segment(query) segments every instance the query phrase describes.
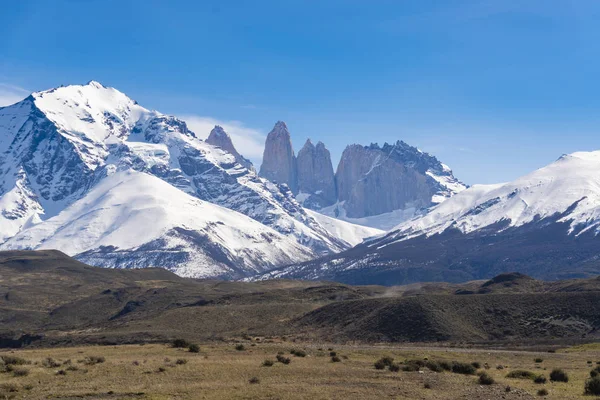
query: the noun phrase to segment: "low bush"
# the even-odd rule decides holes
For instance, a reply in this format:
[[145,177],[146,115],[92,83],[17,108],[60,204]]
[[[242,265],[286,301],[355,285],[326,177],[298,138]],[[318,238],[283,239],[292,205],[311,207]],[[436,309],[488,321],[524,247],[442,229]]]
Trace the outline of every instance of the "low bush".
[[98,364],[106,362],[105,361],[105,357],[101,356],[87,356],[83,361],[84,364],[87,365],[94,365]]
[[283,364],[290,364],[291,360],[290,358],[285,357],[282,355],[277,355],[276,360],[277,358],[277,361]]
[[588,379],[585,383],[585,394],[587,395],[591,395],[600,396],[600,377],[596,375],[596,377]]
[[535,377],[533,381],[537,384],[545,384],[547,381],[546,377],[543,375],[539,375]]
[[56,368],[60,366],[61,364],[57,362],[57,361],[50,357],[48,357],[44,359],[41,364],[45,367],[48,368]]
[[380,358],[380,360],[379,361],[383,363],[386,366],[392,365],[394,361],[394,358],[387,356]]
[[198,353],[200,352],[200,348],[199,345],[195,344],[189,344],[188,349],[189,352],[194,353]]
[[379,360],[374,363],[374,368],[378,370],[382,370],[386,368],[386,364],[380,360]]
[[481,373],[479,376],[479,383],[483,385],[490,385],[495,383],[495,380],[491,376],[486,373]]
[[331,362],[341,362],[341,358],[338,356],[332,356],[331,358]]
[[56,375],[67,375],[67,372],[66,371],[61,369],[62,370],[58,370],[56,373]]
[[461,374],[472,375],[476,373],[476,370],[474,366],[468,363],[466,363],[454,361],[452,364],[452,372]]
[[290,351],[291,354],[297,357],[306,357],[307,353],[303,350],[294,350],[294,349]]
[[600,366],[598,367],[597,367],[590,371],[590,375],[592,378],[600,375]]
[[249,383],[252,384],[256,384],[260,383],[260,379],[257,377],[253,377],[249,379]]
[[441,361],[438,363],[441,368],[446,371],[451,371],[452,369],[452,364],[449,362],[445,361]]
[[513,370],[506,375],[506,378],[519,379],[527,379],[532,380],[536,378],[536,374],[530,371],[524,370]]
[[535,358],[535,363],[542,363],[543,361],[543,359],[541,358]]
[[178,365],[183,365],[187,364],[188,360],[186,359],[180,358],[176,360],[175,364]]
[[393,372],[397,372],[400,371],[400,366],[397,364],[392,364],[388,366],[389,371]]
[[549,393],[547,389],[543,388],[539,390],[538,389],[537,395],[540,396],[547,396]]
[[[443,372],[445,369],[441,364],[440,362],[432,361],[428,361],[425,363],[425,367],[434,372]],[[451,366],[452,365],[448,364],[448,370],[451,370]]]
[[263,361],[262,366],[269,367],[270,367],[274,365],[274,361],[267,359]]
[[329,353],[330,357],[332,357],[337,356],[337,352],[335,351],[330,351]]
[[190,344],[188,341],[184,339],[179,338],[172,341],[172,347],[177,348],[188,348]]
[[5,356],[0,356],[0,364],[11,365],[23,365],[31,363],[22,358],[14,356],[8,355],[3,355]]
[[554,382],[568,382],[569,378],[567,373],[561,369],[554,369],[550,374],[550,380]]
[[15,368],[12,370],[13,376],[17,377],[21,377],[26,376],[29,374],[29,370],[24,368]]
[[243,344],[239,344],[235,346],[235,350],[239,351],[243,351],[246,350],[245,346]]
[[424,384],[424,388],[427,389],[431,389],[432,387],[431,383],[429,382],[425,382]]
[[474,368],[479,369],[481,368],[481,364],[478,362],[472,362],[471,364]]

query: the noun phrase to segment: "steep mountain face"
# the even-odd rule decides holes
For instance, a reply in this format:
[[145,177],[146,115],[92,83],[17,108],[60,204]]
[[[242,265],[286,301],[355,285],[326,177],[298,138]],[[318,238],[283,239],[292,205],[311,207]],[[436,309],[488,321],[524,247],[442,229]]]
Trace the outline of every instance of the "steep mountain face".
[[285,123],[279,120],[267,137],[263,156],[263,160],[260,171],[260,176],[279,184],[287,184],[293,193],[297,193],[297,189],[296,158],[292,146],[290,134]]
[[278,265],[289,263],[300,258],[309,259],[313,254],[305,247],[300,245],[292,238],[281,234],[244,215],[188,195],[155,176],[130,169],[110,174],[93,187],[86,195],[63,210],[60,214],[20,232],[3,244],[2,248],[19,249],[59,249],[69,254],[76,254],[78,259],[90,264],[116,268],[126,268],[159,266],[170,270],[181,276],[239,279]]
[[254,167],[250,160],[249,160],[244,157],[236,150],[230,137],[225,131],[222,127],[217,125],[211,131],[205,143],[207,143],[220,148],[226,152],[233,155],[236,161],[244,167],[250,170],[254,171]]
[[425,215],[403,223],[386,235],[366,242],[339,254],[272,272],[267,276],[274,277],[335,280],[350,283],[379,283],[388,285],[421,281],[444,281],[455,282],[487,278],[504,272],[517,271],[542,279],[555,279],[585,277],[600,274],[600,257],[598,233],[600,225],[600,151],[574,153],[512,182],[496,185],[476,185],[443,202]]
[[[118,171],[133,170],[151,175],[192,196],[241,213],[285,236],[292,238],[304,250],[291,252],[289,256],[303,258],[307,253],[322,254],[347,248],[348,244],[332,235],[300,206],[289,189],[263,179],[236,161],[235,156],[197,138],[181,120],[145,109],[122,93],[112,88],[107,88],[96,82],[85,85],[68,86],[37,93],[12,106],[0,108],[0,243],[58,215],[79,200],[83,201],[93,188],[106,178]],[[274,251],[289,251],[287,244]],[[3,248],[11,248],[6,242]]]
[[297,167],[298,187],[299,195],[297,196],[304,206],[311,209],[319,209],[333,204],[337,201],[335,179],[330,154],[322,142],[318,142],[316,146],[308,139],[302,149],[298,152],[297,161]]
[[401,141],[391,145],[386,143],[383,147],[373,144],[369,146],[352,145],[347,147],[343,153],[336,173],[336,177],[339,205],[329,212],[334,212],[339,216],[355,219],[373,216],[392,212],[396,210],[407,210],[413,214],[420,210],[441,202],[464,189],[464,185],[453,177],[451,170],[435,158]]

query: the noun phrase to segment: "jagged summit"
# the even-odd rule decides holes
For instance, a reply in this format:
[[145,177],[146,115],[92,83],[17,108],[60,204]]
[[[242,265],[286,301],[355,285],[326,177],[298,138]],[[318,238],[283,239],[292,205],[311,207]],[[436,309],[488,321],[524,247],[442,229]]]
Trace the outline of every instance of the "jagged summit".
[[263,160],[260,171],[260,176],[264,177],[276,183],[288,185],[292,192],[296,195],[297,191],[296,158],[292,146],[291,137],[286,125],[283,121],[278,121],[267,136],[263,156]]
[[238,163],[249,169],[254,171],[254,167],[250,161],[242,156],[236,149],[233,144],[232,140],[228,133],[220,126],[216,125],[211,131],[207,139],[206,138],[206,143],[219,147],[224,150],[233,155]]

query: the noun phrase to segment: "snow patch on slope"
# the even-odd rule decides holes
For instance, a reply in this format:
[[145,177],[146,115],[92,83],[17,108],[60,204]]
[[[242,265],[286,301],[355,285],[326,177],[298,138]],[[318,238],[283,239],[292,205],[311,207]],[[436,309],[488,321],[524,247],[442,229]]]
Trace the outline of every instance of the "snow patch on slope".
[[354,224],[334,218],[329,217],[318,212],[306,209],[306,212],[324,227],[330,234],[343,240],[353,246],[361,243],[364,239],[380,235],[385,233],[385,231],[378,229]]

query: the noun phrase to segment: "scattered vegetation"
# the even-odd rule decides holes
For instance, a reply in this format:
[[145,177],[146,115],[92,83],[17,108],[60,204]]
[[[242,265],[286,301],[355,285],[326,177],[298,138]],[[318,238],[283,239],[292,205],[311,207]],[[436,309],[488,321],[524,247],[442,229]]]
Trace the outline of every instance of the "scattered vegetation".
[[195,344],[189,344],[188,349],[189,352],[194,353],[198,353],[200,352],[200,348],[199,345]]
[[276,358],[278,362],[283,363],[281,364],[286,364],[286,365],[291,363],[291,359],[284,356],[278,354]]
[[238,351],[242,351],[246,350],[245,346],[243,344],[239,344],[235,346],[235,349]]
[[481,366],[480,362],[474,361],[476,362],[472,362],[471,364],[474,368],[479,369],[481,368]]
[[269,367],[273,366],[274,365],[274,361],[270,360],[271,359],[267,359],[263,361],[262,366]]
[[390,372],[396,372],[400,371],[400,365],[394,363],[388,366]]
[[187,364],[188,360],[186,359],[180,358],[176,360],[175,364],[178,365],[183,365]]
[[292,349],[289,353],[297,357],[306,357],[307,353],[303,350],[298,350]]
[[550,374],[550,380],[554,382],[568,382],[569,378],[567,373],[561,369],[553,369],[551,373]]
[[597,376],[586,380],[585,385],[585,394],[587,395],[591,395],[600,396],[600,376]]
[[333,351],[330,351],[329,356],[330,354],[330,358],[331,357],[337,356],[337,352]]
[[537,384],[545,384],[547,381],[546,377],[543,375],[539,375],[535,377],[533,381]]
[[491,376],[484,372],[479,375],[479,383],[483,385],[491,385],[495,383],[495,380]]
[[524,370],[517,370],[519,369],[509,372],[506,376],[506,378],[519,379],[525,379],[534,380],[537,376],[536,374],[530,371]]
[[47,357],[41,362],[42,366],[46,367],[47,368],[56,368],[60,366],[61,364],[57,362],[57,361],[50,357]]
[[191,345],[190,344],[187,340],[179,338],[172,341],[172,347],[177,348],[187,348]]
[[537,394],[539,396],[547,396],[549,393],[547,389],[543,388],[539,390],[538,389]]
[[21,377],[26,376],[29,374],[29,370],[25,368],[15,368],[12,370],[13,376],[17,377]]
[[252,384],[256,384],[260,383],[260,379],[257,377],[253,377],[249,379],[249,383]]
[[375,369],[382,370],[390,366],[394,363],[394,359],[391,357],[387,356],[381,358],[374,363],[374,365]]
[[461,362],[454,361],[452,364],[452,372],[462,374],[472,375],[476,373],[476,369],[475,368],[472,364]]
[[543,361],[543,359],[541,358],[535,358],[534,362],[537,363],[542,363]]
[[331,358],[331,362],[341,362],[341,358],[338,356],[332,356]]
[[88,356],[83,360],[83,364],[88,365],[94,365],[98,364],[106,362],[105,361],[105,357],[101,356]]

